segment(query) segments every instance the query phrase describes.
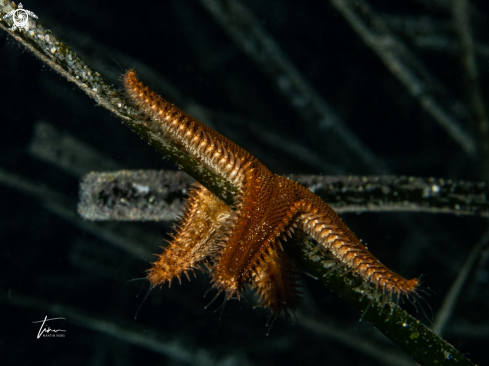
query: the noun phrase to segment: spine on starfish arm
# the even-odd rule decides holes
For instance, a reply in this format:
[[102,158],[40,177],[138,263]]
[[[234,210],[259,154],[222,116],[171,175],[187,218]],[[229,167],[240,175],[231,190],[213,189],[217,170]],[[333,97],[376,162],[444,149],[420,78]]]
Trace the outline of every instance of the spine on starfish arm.
[[239,185],[244,178],[243,169],[255,159],[250,153],[215,131],[182,111],[152,91],[136,78],[135,70],[128,70],[122,77],[123,84],[130,99],[134,101],[145,114],[152,119],[148,122],[149,127],[156,133],[163,136],[214,172],[235,185]]
[[419,285],[419,280],[415,278],[408,280],[394,272],[379,261],[361,242],[353,233],[331,207],[307,189],[296,182],[297,191],[302,191],[301,195],[304,199],[298,204],[297,211],[302,213],[298,218],[301,228],[318,242],[322,247],[331,252],[334,257],[339,261],[338,267],[346,266],[348,272],[354,272],[363,278],[366,283],[372,283],[376,289],[381,291],[385,301],[393,296],[399,300],[400,296],[405,296],[412,301],[413,297],[419,297],[416,291]]

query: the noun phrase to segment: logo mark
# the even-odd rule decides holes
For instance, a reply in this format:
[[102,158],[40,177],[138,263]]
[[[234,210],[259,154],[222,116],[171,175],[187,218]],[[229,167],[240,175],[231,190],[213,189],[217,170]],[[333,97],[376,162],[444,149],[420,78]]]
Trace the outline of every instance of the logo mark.
[[32,321],[32,323],[42,323],[37,335],[37,340],[41,337],[65,337],[65,334],[63,333],[58,334],[58,332],[66,332],[66,330],[58,329],[51,329],[49,326],[45,326],[45,323],[49,321],[62,319],[65,320],[67,319],[61,317],[48,319],[46,315],[43,320],[37,321]]
[[10,11],[10,12],[6,14],[3,18],[5,19],[11,17],[13,18],[13,23],[12,30],[15,31],[16,29],[20,29],[25,28],[23,29],[28,30],[29,28],[28,20],[30,16],[37,19],[37,15],[32,12],[28,10],[24,9],[22,3],[19,3],[18,8],[18,9]]

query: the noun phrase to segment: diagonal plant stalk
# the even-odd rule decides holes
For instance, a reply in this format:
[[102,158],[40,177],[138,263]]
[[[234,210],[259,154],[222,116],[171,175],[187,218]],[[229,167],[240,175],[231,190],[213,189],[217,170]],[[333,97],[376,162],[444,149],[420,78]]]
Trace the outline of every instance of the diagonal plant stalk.
[[[7,27],[12,26],[12,19],[0,21],[0,27],[42,61],[58,73],[74,83],[89,96],[118,117],[131,129],[171,159],[181,168],[227,203],[232,205],[235,188],[211,172],[167,141],[150,131],[145,122],[138,119],[138,112],[113,86],[108,83],[67,45],[56,37],[52,32],[44,28],[39,23],[29,20],[29,30],[13,31]],[[369,292],[366,296],[359,288],[360,280],[350,274],[346,275],[336,272],[328,274],[328,259],[320,252],[315,252],[313,244],[304,241],[301,254],[299,247],[291,247],[287,249],[297,261],[300,261],[307,271],[317,277],[350,306],[359,312],[368,321],[375,326],[396,344],[422,365],[474,365],[452,346],[432,332],[416,319],[392,304],[388,303],[383,312],[378,311],[382,306]],[[6,0],[0,0],[0,18],[14,9],[13,4]],[[371,301],[373,309],[364,313]]]
[[[122,120],[124,124],[143,138],[151,145],[175,162],[181,168],[228,204],[233,204],[232,196],[236,193],[236,189],[230,184],[203,166],[167,141],[151,131],[141,119],[137,110],[123,97],[118,89],[108,83],[88,64],[84,61],[67,45],[55,36],[50,30],[46,29],[40,24],[29,19],[30,26],[29,31],[21,30],[13,31],[7,27],[12,26],[12,19],[8,18],[0,21],[0,27],[13,37],[17,41],[55,71],[77,85],[78,87],[101,106],[107,109]],[[14,9],[9,1],[4,0],[0,2],[0,18]]]

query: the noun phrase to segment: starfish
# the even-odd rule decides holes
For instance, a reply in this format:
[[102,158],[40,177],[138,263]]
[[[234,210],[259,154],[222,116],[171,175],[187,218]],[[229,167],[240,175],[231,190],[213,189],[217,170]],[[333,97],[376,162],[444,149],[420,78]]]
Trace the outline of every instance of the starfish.
[[303,186],[287,178],[274,174],[250,153],[217,132],[193,118],[147,88],[137,78],[134,70],[128,70],[122,78],[127,95],[141,110],[153,132],[166,138],[203,165],[235,186],[238,191],[234,205],[230,207],[199,183],[195,183],[190,191],[185,208],[173,239],[148,272],[147,278],[153,288],[177,278],[181,283],[181,276],[199,268],[200,263],[208,267],[214,288],[225,295],[225,300],[241,297],[247,283],[259,293],[261,306],[269,308],[275,317],[283,311],[287,315],[296,308],[300,297],[296,280],[296,268],[293,261],[283,249],[282,242],[287,240],[286,235],[292,237],[295,228],[312,237],[317,243],[319,249],[328,252],[338,262],[334,268],[347,266],[347,271],[354,272],[367,283],[372,284],[386,296],[392,297],[415,294],[419,282],[416,278],[408,280],[395,273],[379,262],[352,232],[330,206]]

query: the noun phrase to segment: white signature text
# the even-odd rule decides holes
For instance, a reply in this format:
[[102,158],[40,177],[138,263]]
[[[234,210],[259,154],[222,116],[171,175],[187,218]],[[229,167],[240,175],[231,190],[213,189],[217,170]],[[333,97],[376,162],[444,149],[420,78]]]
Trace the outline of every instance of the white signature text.
[[[48,319],[46,315],[43,320],[38,321],[34,321],[31,323],[42,323],[38,333],[37,335],[37,339],[38,339],[45,334],[44,337],[48,336],[54,336],[54,334],[50,335],[50,333],[66,332],[66,330],[58,329],[52,329],[48,326],[44,326],[47,321],[57,320],[61,319],[65,320],[65,318],[60,317],[56,318],[52,318]],[[64,337],[64,333],[63,335],[58,335]]]

